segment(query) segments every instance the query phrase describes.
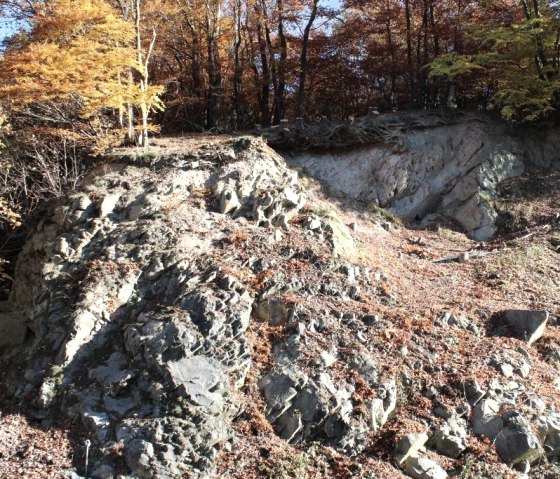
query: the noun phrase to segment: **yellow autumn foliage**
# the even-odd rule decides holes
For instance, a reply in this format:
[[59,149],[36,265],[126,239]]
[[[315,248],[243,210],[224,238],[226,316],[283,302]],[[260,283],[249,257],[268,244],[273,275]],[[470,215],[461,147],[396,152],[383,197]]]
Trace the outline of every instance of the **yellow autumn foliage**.
[[54,0],[39,8],[32,22],[33,28],[29,36],[31,40],[20,48],[8,52],[0,60],[0,98],[16,109],[30,103],[41,103],[69,98],[75,95],[82,98],[84,105],[82,114],[85,118],[102,108],[123,108],[126,103],[137,101],[138,93],[136,86],[122,80],[131,68],[137,69],[133,44],[134,30],[132,25],[119,17],[118,13],[104,0]]

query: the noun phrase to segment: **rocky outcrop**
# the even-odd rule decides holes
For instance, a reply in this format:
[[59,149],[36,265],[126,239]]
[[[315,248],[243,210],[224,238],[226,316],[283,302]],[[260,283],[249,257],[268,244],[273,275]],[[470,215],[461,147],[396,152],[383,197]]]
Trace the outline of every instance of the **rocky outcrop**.
[[152,170],[140,165],[142,158],[120,158],[81,192],[60,201],[43,219],[20,255],[10,306],[14,312],[3,315],[2,329],[16,321],[19,326],[11,336],[11,345],[19,344],[18,354],[30,359],[23,371],[14,369],[9,382],[10,393],[17,398],[30,397],[37,418],[59,408],[88,427],[95,435],[97,448],[104,450],[120,442],[128,468],[140,477],[204,476],[211,472],[217,447],[229,437],[229,423],[240,411],[239,403],[233,399],[234,393],[243,383],[251,361],[245,336],[253,306],[254,295],[229,272],[242,269],[241,259],[234,254],[223,260],[223,249],[213,243],[225,241],[222,223],[223,214],[251,221],[247,228],[266,232],[266,225],[285,226],[306,202],[295,173],[287,169],[281,159],[259,141],[230,141],[208,156],[181,154],[162,159]]
[[421,125],[401,130],[393,140],[375,143],[370,146],[359,145],[353,148],[286,153],[285,157],[290,164],[301,167],[324,182],[335,191],[340,191],[366,203],[372,203],[388,210],[407,221],[422,224],[440,214],[457,221],[472,238],[479,240],[490,240],[496,231],[495,223],[498,214],[493,204],[497,185],[504,180],[522,174],[526,161],[549,167],[558,167],[557,149],[547,146],[555,143],[547,137],[540,144],[533,136],[527,141],[505,124],[485,115],[473,116],[462,121],[448,122],[434,114],[417,112],[414,120]]
[[[531,375],[549,376],[531,348],[547,324],[549,313],[520,311],[484,316],[489,324],[497,316],[518,338],[503,338],[505,329],[493,330],[471,311],[460,312],[456,302],[438,301],[421,311],[403,303],[391,285],[410,279],[401,262],[390,275],[391,262],[382,249],[393,233],[363,217],[361,206],[351,219],[309,187],[283,160],[257,138],[227,138],[191,151],[178,150],[150,155],[126,152],[116,157],[74,193],[49,207],[19,257],[12,297],[0,310],[0,348],[4,385],[10,397],[25,403],[34,417],[47,423],[59,412],[86,428],[93,443],[91,477],[112,478],[121,466],[134,478],[215,478],[217,453],[235,449],[232,422],[252,409],[259,460],[270,452],[259,444],[263,430],[290,451],[324,448],[319,464],[331,462],[334,455],[346,458],[338,465],[357,464],[346,476],[358,477],[361,464],[378,455],[411,477],[438,479],[456,474],[458,465],[485,440],[504,463],[525,471],[546,457],[554,461],[560,454],[560,426],[553,399],[543,400],[531,384]],[[397,196],[425,183],[432,188],[423,201],[437,189],[450,207],[476,170],[476,185],[495,183],[485,171],[490,150],[485,146],[460,167],[442,160],[452,150],[442,133],[428,173],[420,181],[411,174],[400,184],[397,159],[393,156],[393,177],[381,175],[382,156],[371,156],[369,165],[387,181],[397,181],[403,189],[358,193],[365,183],[350,171],[340,170],[342,186],[368,202]],[[443,264],[429,259],[421,264],[434,278]],[[419,131],[410,131],[410,142],[428,147]],[[421,172],[409,149],[403,152],[412,171]],[[455,127],[483,134],[478,123]]]

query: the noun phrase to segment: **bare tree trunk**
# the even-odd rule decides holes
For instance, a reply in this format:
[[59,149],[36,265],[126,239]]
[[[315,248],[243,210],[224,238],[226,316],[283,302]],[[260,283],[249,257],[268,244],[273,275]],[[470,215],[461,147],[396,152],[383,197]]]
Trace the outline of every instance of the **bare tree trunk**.
[[[136,142],[136,134],[134,126],[134,106],[129,102],[126,107],[126,118],[127,133],[126,137],[128,143],[133,144]],[[119,0],[119,4],[123,17],[126,21],[130,21],[132,7],[131,0]],[[129,69],[127,81],[131,90],[134,83],[134,74],[132,69]],[[124,116],[124,112],[121,112],[121,116],[120,120],[122,129],[125,125]]]
[[302,50],[300,58],[300,66],[299,85],[296,100],[296,118],[302,118],[305,112],[305,101],[306,97],[305,88],[305,84],[308,64],[307,63],[307,56],[310,33],[314,21],[316,17],[318,4],[319,0],[313,0],[310,16],[304,31],[302,43]]
[[[428,46],[428,32],[429,10],[428,0],[423,0],[422,28],[418,36],[418,64],[417,66],[419,79],[421,104],[423,108],[427,108],[428,94],[428,84],[427,74],[424,67],[428,62],[429,55]],[[420,54],[422,49],[422,55]]]
[[387,36],[387,45],[391,59],[390,80],[390,100],[391,108],[396,108],[396,63],[395,52],[392,35],[391,24],[391,17],[390,6],[388,1],[386,1],[386,10],[387,18],[385,24]]
[[270,97],[270,72],[267,51],[266,41],[263,32],[263,13],[261,8],[256,5],[260,15],[256,26],[257,36],[259,47],[259,53],[262,73],[261,76],[261,91],[260,100],[261,120],[261,124],[264,128],[270,126],[270,109],[269,105]]
[[222,13],[221,4],[220,0],[216,1],[211,5],[211,0],[205,0],[206,13],[207,43],[207,51],[208,61],[207,70],[209,86],[208,91],[206,127],[210,129],[217,126],[217,120],[221,90],[222,79],[221,70],[221,61],[219,55],[218,40],[220,32],[220,24]]
[[137,58],[138,64],[141,69],[140,74],[140,88],[142,95],[142,99],[139,106],[140,111],[141,127],[140,134],[138,140],[138,145],[145,147],[149,146],[148,125],[148,120],[149,112],[151,107],[148,103],[147,97],[149,81],[149,72],[148,70],[149,62],[155,43],[157,36],[155,28],[152,29],[152,38],[145,57],[143,55],[141,36],[141,0],[135,0],[135,20],[136,36]]
[[411,17],[410,0],[405,0],[406,28],[407,57],[408,69],[409,91],[410,100],[413,106],[416,102],[416,97],[414,79],[414,71],[412,53],[411,23]]
[[[136,134],[134,124],[134,108],[133,104],[129,102],[127,105],[127,125],[128,129],[127,134],[127,140],[132,144],[136,142]],[[128,79],[129,85],[132,86],[134,82],[134,77],[132,69],[129,70]]]
[[242,67],[240,59],[240,50],[242,42],[241,29],[241,17],[242,5],[241,0],[236,0],[234,4],[234,26],[235,30],[234,51],[234,63],[233,86],[232,97],[234,109],[234,116],[233,123],[236,129],[241,129],[242,127],[241,88],[242,78]]
[[[434,0],[430,0],[430,6],[429,4],[430,14],[430,24],[432,35],[434,47],[434,57],[438,57],[440,54],[440,42],[439,37],[436,26],[434,7]],[[434,83],[435,87],[432,93],[430,103],[435,104],[440,96],[440,91],[438,83]]]
[[277,86],[275,94],[275,107],[273,124],[279,124],[284,117],[285,113],[285,96],[286,80],[285,76],[286,72],[287,52],[287,41],[284,29],[284,7],[283,0],[277,0],[278,10],[278,35],[280,46],[280,58],[278,63],[277,76]]
[[203,128],[204,120],[204,82],[202,77],[201,54],[201,43],[200,34],[196,26],[188,15],[186,15],[186,23],[190,32],[191,38],[190,51],[191,49],[191,66],[190,71],[193,84],[193,90],[196,96],[196,102],[194,108],[194,122],[197,128]]

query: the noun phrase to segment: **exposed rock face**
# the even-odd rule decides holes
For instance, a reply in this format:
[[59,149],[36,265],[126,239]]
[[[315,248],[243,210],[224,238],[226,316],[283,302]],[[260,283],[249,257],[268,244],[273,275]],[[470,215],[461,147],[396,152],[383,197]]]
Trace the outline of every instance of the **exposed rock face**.
[[[202,147],[195,153],[170,153],[144,165],[142,156],[119,158],[77,192],[51,206],[26,245],[18,263],[13,294],[8,304],[0,305],[0,353],[9,395],[29,404],[35,417],[49,421],[55,412],[62,412],[89,429],[96,453],[91,477],[113,477],[116,473],[114,454],[134,478],[185,477],[200,479],[215,477],[217,451],[231,450],[232,420],[254,413],[267,435],[291,451],[312,449],[318,444],[328,452],[318,463],[336,455],[344,457],[340,464],[367,461],[382,448],[387,457],[396,454],[389,467],[417,478],[445,479],[467,455],[474,434],[492,439],[503,462],[525,469],[545,455],[552,460],[560,455],[560,429],[556,403],[531,385],[531,377],[544,371],[531,344],[485,336],[480,317],[439,300],[421,313],[403,303],[392,286],[401,281],[414,288],[401,264],[392,272],[391,256],[383,256],[384,240],[395,240],[387,229],[355,214],[349,222],[343,207],[356,204],[347,200],[339,209],[303,188],[304,181],[259,139],[218,140],[211,148]],[[484,145],[464,164],[449,166],[442,158],[461,142],[446,144],[443,132],[432,159],[425,160],[434,167],[420,181],[409,174],[398,193],[387,191],[364,192],[367,201],[383,198],[406,206],[405,193],[428,188],[411,195],[426,206],[433,191],[440,191],[444,208],[458,208],[468,178],[479,186],[493,184],[502,169],[482,174],[491,163],[475,163],[491,151]],[[380,171],[383,156],[367,159],[384,181],[400,181],[396,158],[390,178]],[[349,172],[340,169],[344,188],[358,188]],[[413,172],[421,172],[409,150],[401,152]],[[434,278],[440,266],[427,259],[422,265]],[[428,148],[419,131],[411,131],[410,141]],[[239,416],[245,403],[256,398],[255,410]],[[480,124],[454,127],[483,135]],[[517,331],[523,340],[535,336],[531,327]],[[345,471],[353,478],[363,473],[358,467]]]
[[[434,213],[455,219],[473,239],[488,240],[495,234],[497,213],[492,202],[496,195],[496,186],[505,179],[520,175],[524,170],[524,161],[528,160],[540,165],[554,167],[559,165],[556,152],[534,141],[526,142],[505,125],[482,115],[460,123],[450,124],[436,123],[430,126],[400,132],[399,142],[394,145],[380,144],[368,147],[363,146],[350,150],[334,150],[328,153],[312,152],[286,154],[287,162],[302,167],[334,189],[368,203],[374,203],[409,221],[430,219]],[[425,114],[426,119],[431,119],[430,114]]]
[[[43,220],[21,254],[11,301],[13,312],[2,324],[24,316],[31,335],[25,351],[30,361],[22,375],[10,378],[11,393],[18,398],[31,395],[38,416],[45,416],[47,408],[59,408],[63,398],[66,412],[86,424],[95,434],[100,448],[120,440],[129,469],[142,478],[206,475],[212,471],[216,446],[229,437],[229,422],[241,411],[231,395],[243,382],[251,361],[244,333],[249,323],[254,299],[251,293],[227,272],[241,269],[240,259],[234,255],[223,260],[212,243],[222,240],[222,212],[251,219],[253,228],[269,224],[285,225],[306,201],[295,173],[286,168],[281,159],[259,141],[241,143],[233,141],[220,148],[204,165],[205,158],[177,155],[159,163],[156,171],[126,163],[112,164],[111,170],[86,187],[85,192],[74,195],[55,206]],[[25,329],[13,337],[21,344],[25,338]]]

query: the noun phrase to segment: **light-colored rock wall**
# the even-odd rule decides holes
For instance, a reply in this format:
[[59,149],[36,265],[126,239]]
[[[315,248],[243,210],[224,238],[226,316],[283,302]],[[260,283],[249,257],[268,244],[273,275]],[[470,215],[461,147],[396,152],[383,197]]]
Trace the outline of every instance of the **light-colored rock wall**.
[[284,155],[290,165],[302,167],[312,175],[323,181],[331,188],[368,203],[373,202],[408,221],[420,221],[435,213],[445,215],[459,222],[467,234],[478,240],[488,240],[495,234],[496,211],[491,203],[496,194],[496,186],[505,179],[523,174],[525,161],[548,167],[560,167],[559,136],[555,130],[544,132],[528,131],[523,135],[497,120],[482,116],[459,123],[412,130],[402,133],[402,144],[365,146],[347,151],[293,153]]

